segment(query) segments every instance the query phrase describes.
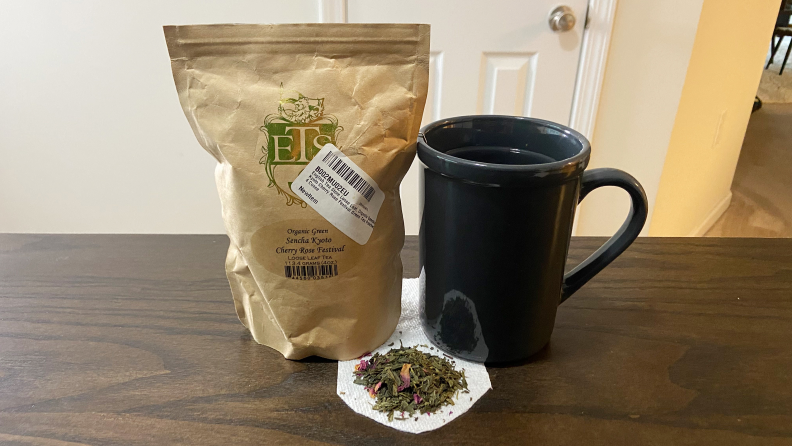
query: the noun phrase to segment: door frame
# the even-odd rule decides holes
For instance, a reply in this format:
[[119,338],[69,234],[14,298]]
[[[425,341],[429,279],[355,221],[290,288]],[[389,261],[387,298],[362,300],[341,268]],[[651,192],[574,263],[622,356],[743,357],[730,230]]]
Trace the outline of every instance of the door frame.
[[[585,23],[569,121],[569,126],[580,132],[590,140],[593,134],[603,81],[615,14],[617,0],[589,0],[587,10],[583,16]],[[344,23],[348,22],[347,13],[347,0],[319,0],[319,21],[323,23]]]
[[587,12],[585,16],[584,34],[581,45],[581,49],[570,117],[569,125],[591,140],[593,135],[606,66],[608,53],[616,10],[617,0],[589,0]]
[[[615,16],[615,12],[618,0],[589,0],[585,19],[584,31],[570,117],[570,126],[581,133],[590,141],[592,141],[600,99]],[[576,235],[578,230],[578,223],[580,214],[576,211],[571,234]]]
[[347,0],[319,0],[319,23],[347,23],[348,19],[347,14]]

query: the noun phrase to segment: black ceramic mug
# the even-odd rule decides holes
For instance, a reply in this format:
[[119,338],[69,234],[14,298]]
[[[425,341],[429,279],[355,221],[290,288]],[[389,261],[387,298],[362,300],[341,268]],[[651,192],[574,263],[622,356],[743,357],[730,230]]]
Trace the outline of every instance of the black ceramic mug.
[[[581,134],[563,125],[532,118],[501,116],[469,116],[448,119],[429,124],[420,131],[417,148],[418,155],[424,166],[423,210],[420,233],[421,291],[421,317],[425,333],[441,349],[466,359],[483,362],[500,362],[524,359],[540,350],[550,339],[558,306],[626,249],[640,233],[647,216],[647,200],[641,185],[628,173],[608,168],[585,171],[590,155],[590,144]],[[618,232],[591,256],[566,275],[564,271],[576,206],[590,191],[603,186],[617,186],[627,191],[632,201],[631,213]]]

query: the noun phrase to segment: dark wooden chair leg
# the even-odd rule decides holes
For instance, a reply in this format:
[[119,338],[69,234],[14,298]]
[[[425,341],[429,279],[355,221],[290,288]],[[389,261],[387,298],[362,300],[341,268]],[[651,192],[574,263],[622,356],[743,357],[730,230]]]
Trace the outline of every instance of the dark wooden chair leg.
[[[769,67],[772,63],[775,56],[780,45],[782,38],[782,36],[773,35],[771,39],[771,56],[766,65],[765,69],[769,68]],[[777,36],[778,38],[777,44],[773,42]]]
[[788,47],[784,58],[782,64],[779,74],[780,75],[783,73],[785,65],[789,57],[790,53],[791,50],[792,52],[792,36],[790,36],[790,43]]

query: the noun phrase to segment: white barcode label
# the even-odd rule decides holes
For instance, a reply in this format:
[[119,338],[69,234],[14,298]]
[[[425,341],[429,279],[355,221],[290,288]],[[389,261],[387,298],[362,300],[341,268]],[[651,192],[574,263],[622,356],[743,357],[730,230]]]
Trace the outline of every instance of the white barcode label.
[[368,241],[374,228],[379,210],[384,200],[384,194],[373,179],[332,144],[326,144],[291,184],[291,190],[333,225],[356,242],[362,245]]
[[375,192],[374,187],[359,174],[343,159],[331,151],[329,151],[321,160],[330,167],[333,171],[342,176],[345,181],[361,194],[363,195],[366,200],[370,202]]

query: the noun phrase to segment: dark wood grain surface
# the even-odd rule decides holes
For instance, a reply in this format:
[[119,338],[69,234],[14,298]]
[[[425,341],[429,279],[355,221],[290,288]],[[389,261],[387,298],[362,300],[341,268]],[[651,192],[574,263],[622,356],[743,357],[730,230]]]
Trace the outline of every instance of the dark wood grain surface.
[[[419,435],[403,434],[355,414],[335,395],[336,362],[319,359],[290,362],[271,349],[256,344],[236,318],[223,267],[227,238],[216,236],[0,235],[0,443],[26,445],[116,444],[388,444],[715,444],[719,445],[792,444],[792,239],[640,239],[620,258],[561,307],[550,346],[524,364],[489,368],[494,387],[465,415],[434,432]],[[575,263],[601,243],[601,239],[574,239],[570,256]],[[417,275],[416,241],[409,238],[403,255],[407,277]]]

